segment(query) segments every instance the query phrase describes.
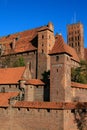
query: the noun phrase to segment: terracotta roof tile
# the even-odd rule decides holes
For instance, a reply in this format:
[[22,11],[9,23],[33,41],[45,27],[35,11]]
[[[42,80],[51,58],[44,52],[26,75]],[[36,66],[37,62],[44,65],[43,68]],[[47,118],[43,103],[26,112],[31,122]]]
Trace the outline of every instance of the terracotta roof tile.
[[84,48],[84,56],[87,61],[87,48]]
[[26,82],[25,84],[29,85],[27,84],[32,85],[41,85],[39,86],[43,85],[41,86],[46,85],[39,79],[31,79],[27,81]]
[[75,82],[71,82],[71,86],[75,88],[82,88],[87,89],[87,84],[83,84]]
[[72,57],[70,58],[76,61],[79,62],[79,58],[75,50],[76,49],[74,49],[66,44],[64,41],[63,37],[60,35],[59,34],[56,38],[56,41],[52,49],[49,54],[52,55],[57,54],[66,53],[70,55]]
[[[43,26],[41,27],[29,30],[23,31],[25,32],[21,32],[14,34],[10,34],[12,35],[5,36],[1,38],[0,39],[0,44],[3,44],[4,48],[4,54],[2,55],[5,55],[17,53],[29,51],[33,51],[37,49],[34,44],[33,46],[31,42],[37,35],[39,30],[40,31],[44,29],[48,29],[48,27],[47,26]],[[15,41],[15,46],[13,50],[11,47],[11,43],[14,43]]]
[[78,103],[74,102],[76,103],[72,102],[63,103],[55,102],[36,102],[22,101],[18,101],[20,102],[16,102],[16,103],[13,107],[19,108],[17,107],[24,108],[34,108],[32,109],[36,108],[35,109],[41,108],[39,109],[73,109],[78,107],[79,108],[81,108],[81,105],[84,109],[84,107],[87,108],[87,102],[83,103],[80,103],[80,107],[79,107]]
[[17,97],[19,93],[17,92],[8,92],[4,93],[0,93],[0,107],[8,107],[9,105],[8,100],[13,97]]
[[1,68],[0,71],[0,84],[17,84],[18,82],[21,78],[24,72],[25,68],[26,67],[18,67],[14,68]]

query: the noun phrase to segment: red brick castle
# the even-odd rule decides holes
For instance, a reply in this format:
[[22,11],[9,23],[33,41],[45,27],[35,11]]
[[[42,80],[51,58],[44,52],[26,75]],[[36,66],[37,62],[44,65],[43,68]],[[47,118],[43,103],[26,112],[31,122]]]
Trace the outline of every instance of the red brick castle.
[[[47,25],[30,30],[13,34],[0,38],[0,96],[0,130],[78,130],[78,124],[75,119],[80,119],[81,117],[78,118],[78,113],[76,114],[77,110],[82,113],[86,115],[87,113],[87,85],[82,84],[74,82],[71,82],[71,67],[78,67],[80,62],[80,58],[87,60],[87,55],[86,57],[87,50],[84,46],[83,27],[81,23],[73,24],[68,26],[68,44],[65,43],[62,35],[54,35],[54,28],[51,22]],[[44,101],[44,94],[45,84],[42,80],[42,72],[50,70],[50,101]],[[21,57],[23,58],[25,63],[25,67],[17,67],[13,68],[14,63]],[[87,126],[86,116],[84,120],[85,120]]]

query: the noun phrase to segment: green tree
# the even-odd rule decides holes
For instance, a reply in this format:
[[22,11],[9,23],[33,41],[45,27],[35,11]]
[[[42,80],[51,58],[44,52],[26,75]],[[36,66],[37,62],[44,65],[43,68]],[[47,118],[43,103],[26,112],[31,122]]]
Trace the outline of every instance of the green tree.
[[16,67],[25,66],[24,60],[23,57],[21,57],[13,63],[13,67]]
[[49,71],[44,71],[44,73],[42,73],[42,75],[43,79],[42,79],[45,84],[44,91],[44,101],[50,101],[50,71],[48,70]]
[[71,79],[72,81],[82,83],[87,84],[87,61],[81,61],[80,63],[80,67],[74,68],[71,69]]

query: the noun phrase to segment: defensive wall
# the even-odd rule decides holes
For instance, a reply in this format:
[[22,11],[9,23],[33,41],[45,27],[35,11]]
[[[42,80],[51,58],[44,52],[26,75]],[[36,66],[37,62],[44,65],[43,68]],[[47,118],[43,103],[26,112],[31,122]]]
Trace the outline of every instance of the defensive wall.
[[78,130],[77,127],[77,125],[75,121],[73,110],[77,109],[75,108],[76,104],[70,103],[64,103],[66,104],[60,103],[49,103],[33,102],[19,102],[12,106],[11,105],[7,107],[0,107],[0,130]]

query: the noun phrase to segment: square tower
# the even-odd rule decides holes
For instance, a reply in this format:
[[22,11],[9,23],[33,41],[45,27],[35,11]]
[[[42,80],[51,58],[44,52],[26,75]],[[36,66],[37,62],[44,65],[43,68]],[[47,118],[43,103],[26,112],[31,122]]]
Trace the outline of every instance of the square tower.
[[38,78],[41,79],[42,77],[42,72],[43,74],[45,70],[46,71],[50,70],[50,56],[48,55],[50,50],[51,50],[53,46],[55,41],[54,34],[54,28],[52,23],[48,23],[48,25],[41,27],[38,31]]
[[84,59],[84,38],[83,27],[83,23],[82,25],[79,21],[79,23],[73,24],[67,26],[67,41],[68,45],[74,48],[75,48],[76,51],[80,59]]
[[59,35],[50,53],[51,62],[50,77],[50,101],[52,102],[56,101],[54,102],[70,102],[71,100],[71,54],[69,50],[68,49],[68,45],[65,44],[63,39],[61,35]]

